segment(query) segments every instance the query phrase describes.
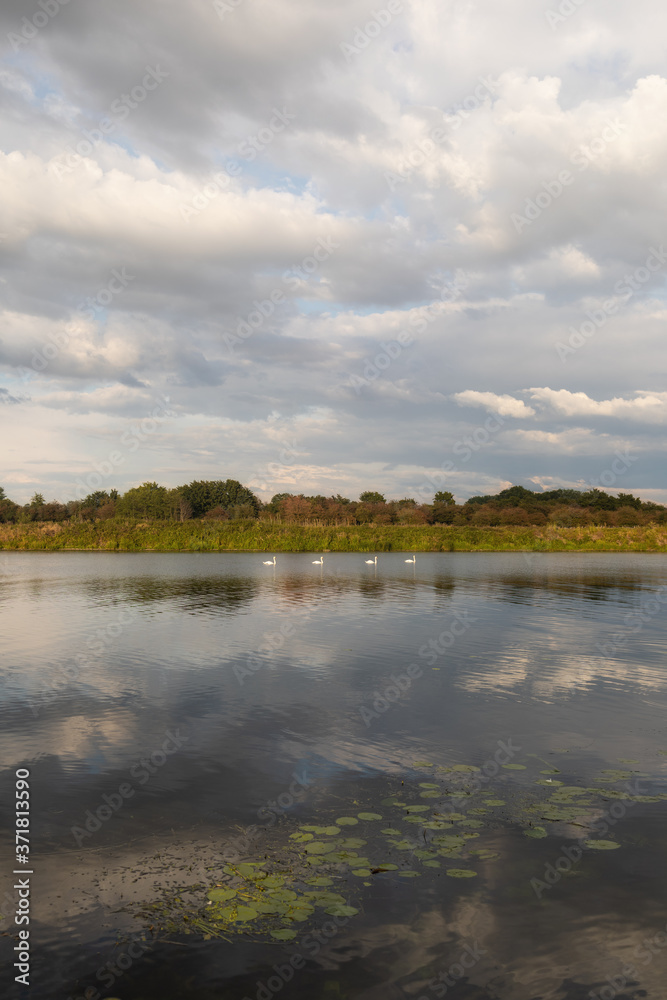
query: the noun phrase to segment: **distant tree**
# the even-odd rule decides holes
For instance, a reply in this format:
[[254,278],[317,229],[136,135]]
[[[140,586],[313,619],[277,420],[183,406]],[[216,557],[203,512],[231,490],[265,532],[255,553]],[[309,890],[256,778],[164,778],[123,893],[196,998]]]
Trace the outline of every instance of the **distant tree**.
[[619,505],[618,509],[627,508],[641,509],[642,505],[642,501],[639,497],[635,497],[631,494],[619,493],[616,498]]
[[195,481],[185,486],[179,488],[184,499],[192,506],[192,517],[201,517],[209,511],[217,507],[221,507],[228,512],[241,507],[250,512],[249,516],[256,517],[259,512],[260,504],[258,498],[251,491],[236,480],[229,479],[225,481]]
[[170,499],[166,487],[160,486],[155,482],[145,482],[140,486],[129,490],[121,497],[116,506],[117,512],[120,516],[131,518],[145,518],[165,520],[169,519],[171,511]]
[[41,493],[35,493],[31,499],[30,504],[31,507],[43,506],[45,502],[44,497]]
[[447,491],[440,491],[435,493],[433,504],[451,505],[455,505],[455,500],[454,496],[451,492]]
[[598,509],[599,510],[614,510],[618,506],[614,497],[596,488],[594,488],[580,495],[579,503],[584,506]]
[[16,521],[21,511],[21,507],[9,499],[6,495],[4,488],[0,487],[0,522],[4,523]]
[[379,503],[386,504],[386,498],[381,493],[373,491],[364,491],[359,498],[359,502],[364,503],[369,503],[374,504]]

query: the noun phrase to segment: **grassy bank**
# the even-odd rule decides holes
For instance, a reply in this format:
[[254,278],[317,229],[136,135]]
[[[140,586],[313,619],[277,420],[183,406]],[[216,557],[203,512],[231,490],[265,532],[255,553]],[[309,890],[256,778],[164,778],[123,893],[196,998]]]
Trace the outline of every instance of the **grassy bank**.
[[660,525],[633,527],[612,527],[504,526],[500,527],[367,525],[318,527],[269,523],[260,521],[123,523],[114,520],[93,523],[63,524],[34,523],[24,524],[0,524],[0,550],[40,550],[165,551],[364,552],[400,551],[407,552],[473,551],[630,551],[667,552],[667,527]]

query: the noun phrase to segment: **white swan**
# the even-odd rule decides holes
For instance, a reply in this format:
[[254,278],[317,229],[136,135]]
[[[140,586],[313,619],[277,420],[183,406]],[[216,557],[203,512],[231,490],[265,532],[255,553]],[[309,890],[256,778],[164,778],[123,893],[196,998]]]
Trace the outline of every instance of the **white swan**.
[[313,561],[313,564],[318,565],[323,565],[323,554],[321,558],[322,559]]
[[276,558],[274,554],[272,562],[271,560],[267,561],[264,561],[264,565],[271,566],[275,566],[276,564]]
[[406,563],[416,564],[416,555],[412,555],[414,556],[410,559],[407,559],[403,561]]
[[377,565],[377,554],[374,559],[366,560],[366,564],[371,565]]

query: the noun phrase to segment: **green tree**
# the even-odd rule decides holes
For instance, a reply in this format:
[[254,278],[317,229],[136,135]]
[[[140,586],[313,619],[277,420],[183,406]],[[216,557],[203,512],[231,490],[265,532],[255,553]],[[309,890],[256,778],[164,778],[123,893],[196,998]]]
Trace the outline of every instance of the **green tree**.
[[386,498],[381,493],[373,491],[364,491],[359,498],[359,502],[364,503],[386,503]]
[[435,493],[433,504],[451,505],[455,505],[455,500],[454,496],[451,492],[447,491],[440,491]]
[[44,497],[41,493],[35,493],[31,499],[30,506],[34,507],[39,506],[43,506],[45,502]]
[[236,480],[229,479],[225,481],[195,481],[185,486],[179,488],[183,497],[191,505],[193,517],[201,517],[209,511],[221,506],[231,517],[256,517],[259,511],[260,504],[258,499],[251,491]]
[[117,503],[117,513],[121,516],[131,518],[169,519],[171,509],[169,491],[155,482],[145,482],[141,486],[128,490]]

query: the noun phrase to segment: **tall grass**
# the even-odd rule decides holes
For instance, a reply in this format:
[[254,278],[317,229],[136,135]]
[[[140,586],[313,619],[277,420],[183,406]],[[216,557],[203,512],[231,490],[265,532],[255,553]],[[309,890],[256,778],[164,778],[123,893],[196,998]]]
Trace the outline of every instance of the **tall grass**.
[[52,524],[48,523],[0,524],[0,550],[33,550],[170,551],[353,552],[529,551],[667,551],[667,527],[662,525],[627,527],[588,526],[560,527],[555,525],[482,527],[435,525],[366,525],[344,526],[283,525],[258,521],[210,522],[123,522],[114,519],[92,523]]

